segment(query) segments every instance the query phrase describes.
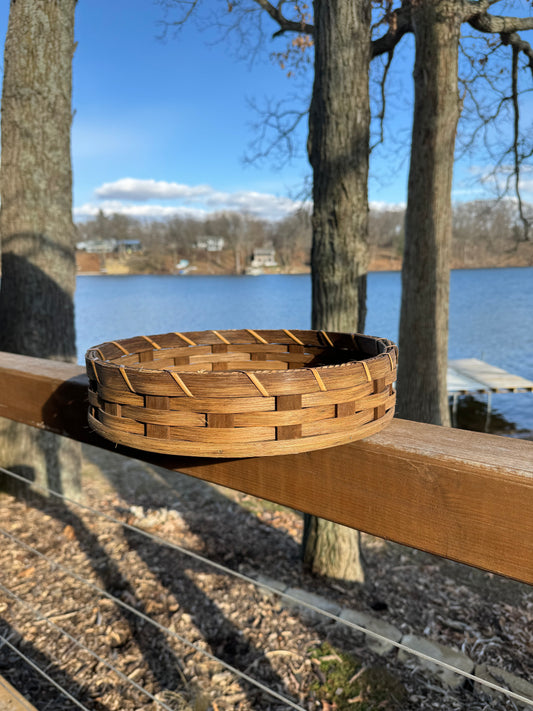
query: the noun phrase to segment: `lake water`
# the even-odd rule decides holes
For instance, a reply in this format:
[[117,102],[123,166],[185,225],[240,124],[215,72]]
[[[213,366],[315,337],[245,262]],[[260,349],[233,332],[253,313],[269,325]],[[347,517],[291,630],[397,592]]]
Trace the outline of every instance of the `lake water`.
[[[309,275],[215,276],[140,276],[79,276],[77,282],[76,305],[77,344],[80,364],[87,349],[102,342],[143,334],[148,335],[173,331],[244,328],[310,328],[311,281]],[[449,359],[476,357],[533,381],[533,268],[454,270],[451,275]],[[368,281],[368,312],[365,332],[397,341],[400,303],[400,274],[396,272],[370,273]],[[533,394],[494,394],[493,407],[519,427],[533,431]]]

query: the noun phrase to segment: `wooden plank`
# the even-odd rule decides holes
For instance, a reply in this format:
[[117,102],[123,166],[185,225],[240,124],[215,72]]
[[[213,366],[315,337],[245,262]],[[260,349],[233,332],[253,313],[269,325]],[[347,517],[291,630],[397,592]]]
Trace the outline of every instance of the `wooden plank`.
[[33,705],[28,701],[10,684],[6,681],[4,677],[0,676],[0,707],[1,711],[37,711]]
[[474,358],[450,361],[449,364],[456,372],[482,384],[485,388],[494,392],[505,391],[518,391],[533,392],[533,381],[528,380],[520,376],[512,374],[502,369]]
[[227,460],[168,457],[115,446],[91,432],[86,425],[86,378],[79,366],[0,353],[0,414],[89,443],[251,494],[435,554],[533,584],[533,443],[525,441],[398,420],[376,435],[355,443],[319,451],[273,457]]

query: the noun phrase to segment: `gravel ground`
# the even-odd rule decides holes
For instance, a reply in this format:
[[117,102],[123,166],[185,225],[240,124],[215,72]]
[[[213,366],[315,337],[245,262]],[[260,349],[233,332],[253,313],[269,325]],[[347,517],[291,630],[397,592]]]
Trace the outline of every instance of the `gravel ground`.
[[[86,708],[96,711],[123,711],[160,708],[154,697],[169,708],[219,711],[288,708],[285,704],[268,696],[203,654],[208,652],[311,711],[353,709],[463,709],[500,711],[517,708],[513,702],[491,698],[468,683],[455,692],[441,686],[437,679],[411,665],[399,664],[394,653],[380,658],[370,653],[361,636],[326,619],[311,619],[284,608],[279,598],[83,509],[34,494],[28,499],[1,496],[0,527],[55,561],[55,566],[12,539],[2,537],[2,565],[0,571],[0,634],[39,665]],[[106,452],[84,448],[84,503],[250,576],[260,575],[313,592],[350,608],[368,612],[402,629],[460,649],[477,663],[488,662],[528,680],[533,679],[533,588],[368,536],[361,536],[368,582],[362,587],[317,579],[302,570],[299,551],[302,528],[301,515],[255,499]],[[0,672],[41,711],[68,711],[77,707],[5,646],[0,647]],[[339,689],[327,689],[332,666],[346,652],[357,660],[355,677],[367,678],[359,693],[346,700]],[[105,591],[108,598],[64,571],[65,567]]]

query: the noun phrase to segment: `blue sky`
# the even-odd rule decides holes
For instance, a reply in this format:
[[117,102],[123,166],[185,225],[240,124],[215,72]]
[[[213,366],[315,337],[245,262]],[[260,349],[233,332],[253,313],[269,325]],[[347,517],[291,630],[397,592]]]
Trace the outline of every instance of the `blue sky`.
[[[310,79],[291,79],[269,58],[269,52],[283,50],[287,40],[268,41],[254,63],[235,57],[239,46],[236,36],[217,42],[217,31],[200,31],[198,23],[190,22],[179,34],[160,41],[163,8],[151,0],[79,0],[76,12],[76,38],[78,42],[73,68],[73,110],[72,152],[74,175],[74,213],[79,220],[100,210],[152,217],[179,214],[197,216],[216,210],[241,209],[260,216],[276,218],[286,215],[300,199],[303,182],[310,172],[305,155],[306,124],[304,120],[295,141],[300,147],[299,156],[280,167],[278,160],[249,165],[243,159],[255,134],[252,125],[258,119],[248,102],[285,99],[292,93],[306,94]],[[402,204],[405,200],[407,176],[411,94],[411,40],[406,40],[397,55],[391,80],[389,136],[395,140],[373,154],[370,200],[377,204]],[[480,188],[469,183],[469,176],[484,169],[472,158],[456,167],[455,196],[458,200],[480,197]],[[0,11],[0,32],[3,39],[7,28],[9,5],[4,2]],[[227,6],[220,0],[203,0],[208,7]],[[264,27],[274,32],[275,26],[267,20]]]

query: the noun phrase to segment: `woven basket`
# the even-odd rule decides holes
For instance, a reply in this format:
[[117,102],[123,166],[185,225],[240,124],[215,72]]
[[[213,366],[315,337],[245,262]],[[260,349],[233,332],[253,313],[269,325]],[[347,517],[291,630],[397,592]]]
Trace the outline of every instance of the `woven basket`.
[[170,333],[108,342],[88,350],[86,362],[89,379],[89,424],[98,433],[113,442],[148,451],[168,454],[213,457],[244,457],[294,453],[343,444],[375,433],[391,420],[394,414],[397,347],[388,340],[361,335],[319,331],[247,330]]

